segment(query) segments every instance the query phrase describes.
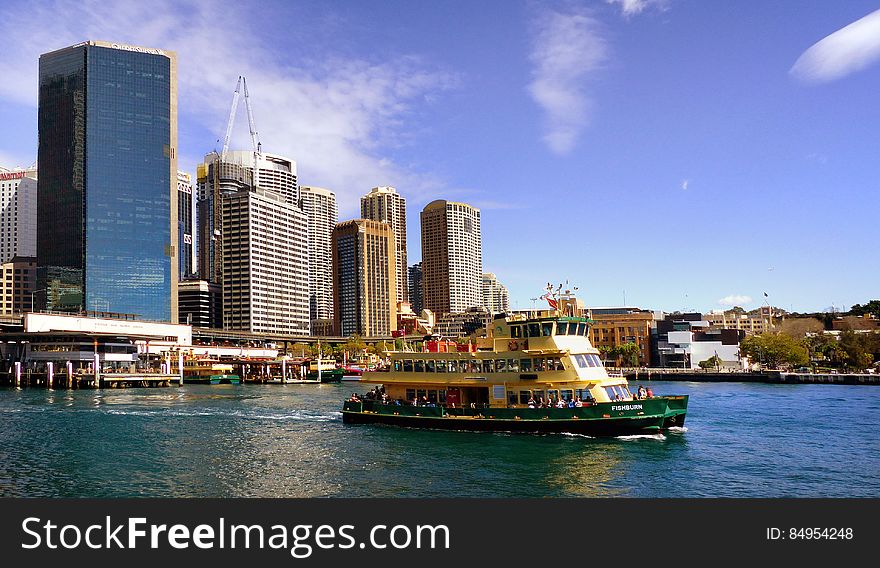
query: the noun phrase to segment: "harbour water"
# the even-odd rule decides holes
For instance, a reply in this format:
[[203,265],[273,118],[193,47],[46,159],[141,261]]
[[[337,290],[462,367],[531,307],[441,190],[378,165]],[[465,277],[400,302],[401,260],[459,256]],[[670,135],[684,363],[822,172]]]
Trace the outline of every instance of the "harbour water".
[[689,394],[688,428],[663,435],[602,439],[573,436],[421,431],[387,427],[342,425],[339,407],[352,391],[370,388],[365,384],[305,385],[186,386],[181,388],[85,390],[0,389],[0,496],[53,497],[696,497],[880,497],[880,390],[869,386],[653,382],[656,394]]

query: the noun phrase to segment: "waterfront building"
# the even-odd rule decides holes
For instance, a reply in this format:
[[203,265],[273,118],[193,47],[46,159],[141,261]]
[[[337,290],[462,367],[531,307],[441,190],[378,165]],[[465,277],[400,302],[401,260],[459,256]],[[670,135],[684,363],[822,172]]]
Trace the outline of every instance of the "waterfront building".
[[184,280],[178,284],[178,298],[179,322],[201,328],[220,328],[222,324],[222,290],[220,286],[203,280]]
[[759,309],[747,313],[739,310],[713,311],[705,315],[705,320],[709,322],[711,328],[716,329],[732,329],[741,330],[750,335],[766,333],[774,330],[776,326],[773,320],[773,315],[772,308],[768,306],[763,306]]
[[309,280],[309,315],[312,335],[325,335],[331,333],[333,316],[332,236],[333,231],[338,221],[338,211],[335,193],[327,189],[310,186],[300,186],[300,197],[303,210],[307,218],[308,230]]
[[36,258],[16,256],[0,265],[0,274],[3,280],[0,286],[0,315],[10,315],[33,311],[33,306],[36,301]]
[[589,312],[592,322],[590,329],[591,344],[598,349],[613,349],[627,343],[637,344],[639,351],[639,366],[651,366],[653,361],[651,345],[656,326],[654,312],[634,307],[617,307],[613,308],[591,308]]
[[357,219],[337,224],[333,232],[334,330],[337,335],[348,336],[356,334],[367,337],[386,336],[397,330],[396,267],[396,238],[390,224],[366,219]]
[[189,277],[193,274],[193,263],[195,256],[193,225],[194,219],[194,199],[192,177],[187,172],[178,171],[177,176],[178,198],[178,277],[182,280]]
[[676,313],[667,315],[663,319],[657,321],[657,361],[660,367],[667,367],[691,369],[700,369],[699,364],[717,355],[723,368],[742,369],[742,360],[740,352],[740,342],[745,336],[744,330],[728,329],[712,329],[701,313]]
[[37,169],[10,170],[0,167],[0,262],[6,262],[17,256],[28,257],[36,257],[37,187]]
[[223,329],[305,336],[309,335],[309,307],[308,236],[306,215],[296,206],[288,202],[286,195],[259,187],[255,190],[242,190],[222,198],[223,298]]
[[48,289],[45,306],[56,311],[104,311],[158,321],[177,321],[178,266],[177,111],[176,55],[169,51],[97,41],[89,41],[39,56],[38,158],[38,193],[37,243],[38,289]]
[[381,186],[372,188],[368,194],[361,197],[361,218],[388,223],[391,227],[394,234],[397,254],[396,265],[397,302],[409,301],[406,220],[406,200],[397,191],[394,187]]
[[483,272],[480,210],[469,205],[442,200],[435,200],[427,205],[421,213],[423,300],[424,307],[438,315],[446,313],[462,313],[470,308],[483,306],[482,283]]
[[498,313],[506,313],[510,310],[508,289],[498,281],[497,276],[493,273],[484,273],[482,276],[482,283],[483,305],[489,313],[495,314]]
[[422,285],[422,263],[418,262],[408,268],[408,276],[409,298],[412,311],[417,314],[420,314],[424,308]]

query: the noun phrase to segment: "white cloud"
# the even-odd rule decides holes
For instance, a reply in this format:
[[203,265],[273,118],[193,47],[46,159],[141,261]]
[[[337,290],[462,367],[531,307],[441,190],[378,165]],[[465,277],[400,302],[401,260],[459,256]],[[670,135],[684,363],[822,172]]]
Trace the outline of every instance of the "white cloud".
[[689,185],[690,181],[689,179],[684,179],[681,183],[681,189],[684,190],[688,190]]
[[880,59],[880,9],[829,35],[813,45],[800,56],[790,71],[792,75],[808,82],[825,82],[835,80],[865,68]]
[[718,300],[718,304],[726,306],[743,306],[752,303],[752,297],[745,295],[729,295],[725,297]]
[[545,130],[544,141],[551,150],[558,154],[566,154],[572,150],[581,131],[587,125],[590,101],[585,92],[586,80],[592,73],[601,68],[606,59],[606,42],[602,36],[599,22],[582,11],[561,12],[554,10],[547,10],[538,15],[532,39],[532,50],[529,57],[533,65],[532,73],[533,79],[528,88],[529,93],[545,114]]
[[619,4],[622,12],[627,17],[636,15],[653,6],[661,10],[665,10],[668,4],[667,0],[606,0],[607,4]]
[[[319,61],[309,60],[294,47],[304,39],[293,32],[285,53],[279,53],[277,41],[249,27],[248,7],[237,3],[161,0],[142,3],[114,3],[109,6],[101,0],[70,1],[61,0],[42,5],[21,3],[6,10],[0,24],[0,37],[5,38],[0,73],[8,79],[0,83],[0,98],[36,106],[38,54],[93,38],[174,50],[178,55],[180,115],[213,133],[200,148],[181,148],[184,156],[198,159],[220,145],[214,141],[223,138],[236,77],[245,75],[263,150],[296,159],[301,183],[326,187],[336,191],[342,216],[356,213],[359,196],[375,185],[393,185],[415,199],[440,183],[428,173],[412,171],[385,155],[405,138],[403,120],[411,118],[414,104],[455,82],[455,76],[432,69],[417,58],[404,56],[384,61],[326,56]],[[251,148],[242,100],[231,147]],[[181,169],[194,170],[195,164],[181,162]]]

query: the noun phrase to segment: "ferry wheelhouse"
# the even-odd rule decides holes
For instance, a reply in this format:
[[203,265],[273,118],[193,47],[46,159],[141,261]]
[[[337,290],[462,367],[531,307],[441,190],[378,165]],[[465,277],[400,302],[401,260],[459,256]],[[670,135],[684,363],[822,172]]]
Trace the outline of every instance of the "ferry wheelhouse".
[[455,430],[575,433],[597,436],[612,436],[659,431],[684,425],[688,396],[633,397],[625,377],[608,375],[597,351],[588,341],[589,319],[580,317],[561,316],[556,312],[545,312],[534,317],[513,316],[495,319],[487,333],[464,349],[448,349],[426,342],[421,352],[401,351],[389,352],[390,364],[386,371],[363,372],[362,381],[379,385],[371,398],[354,397],[343,404],[343,422],[350,424],[366,423]]

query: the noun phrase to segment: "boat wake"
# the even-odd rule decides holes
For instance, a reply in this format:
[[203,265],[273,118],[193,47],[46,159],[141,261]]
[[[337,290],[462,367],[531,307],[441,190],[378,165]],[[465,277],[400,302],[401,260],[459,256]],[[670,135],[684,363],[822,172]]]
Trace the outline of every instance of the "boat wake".
[[179,417],[184,418],[191,417],[195,418],[206,417],[226,417],[250,420],[325,422],[340,421],[342,413],[338,411],[324,412],[296,409],[288,411],[274,411],[263,409],[222,411],[224,410],[188,410],[160,409],[112,409],[105,411],[112,415],[151,417]]
[[666,440],[666,436],[662,434],[658,433],[659,434],[640,434],[619,436],[615,437],[616,439],[629,441],[630,440],[648,439],[662,441]]
[[688,427],[670,427],[669,426],[668,431],[674,433],[683,433],[688,431]]

